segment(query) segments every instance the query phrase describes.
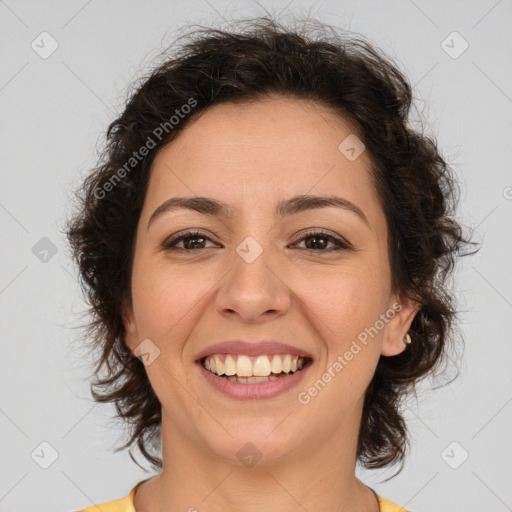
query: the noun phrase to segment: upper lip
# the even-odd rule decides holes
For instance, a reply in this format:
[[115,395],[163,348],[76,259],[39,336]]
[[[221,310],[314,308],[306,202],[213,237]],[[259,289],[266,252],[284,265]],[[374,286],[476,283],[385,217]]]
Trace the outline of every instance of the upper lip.
[[225,353],[230,354],[237,354],[251,356],[282,354],[289,354],[313,359],[310,353],[302,349],[291,345],[269,340],[252,341],[252,342],[241,340],[231,340],[217,343],[209,346],[196,355],[196,360],[200,360],[205,357],[217,354]]

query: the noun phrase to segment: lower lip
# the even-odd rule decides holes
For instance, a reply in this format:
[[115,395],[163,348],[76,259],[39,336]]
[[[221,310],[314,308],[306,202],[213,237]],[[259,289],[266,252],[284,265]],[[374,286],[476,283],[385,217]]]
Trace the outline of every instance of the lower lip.
[[289,390],[295,386],[300,382],[311,365],[310,361],[302,370],[290,375],[266,382],[249,384],[234,382],[224,378],[220,377],[205,369],[200,362],[198,364],[202,373],[207,381],[217,390],[226,396],[231,398],[240,400],[263,399],[273,398]]

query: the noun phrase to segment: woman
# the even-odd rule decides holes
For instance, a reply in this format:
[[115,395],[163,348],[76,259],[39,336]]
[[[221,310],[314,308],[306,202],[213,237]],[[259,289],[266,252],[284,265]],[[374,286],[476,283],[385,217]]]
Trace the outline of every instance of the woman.
[[[405,509],[378,495],[354,476],[357,461],[368,468],[381,468],[403,462],[409,440],[399,408],[401,398],[444,360],[455,310],[445,283],[466,240],[454,218],[455,180],[433,141],[407,127],[412,88],[391,61],[362,39],[334,32],[315,38],[313,31],[324,26],[313,23],[311,33],[288,30],[266,17],[239,24],[236,31],[199,30],[145,79],[131,96],[122,115],[110,125],[104,159],[86,180],[81,204],[67,232],[95,317],[88,330],[94,347],[101,349],[93,395],[97,401],[115,403],[119,416],[133,427],[126,447],[135,443],[159,474],[135,485],[127,497],[100,505],[101,510],[152,512],[173,510],[210,511],[244,510],[388,512]],[[161,440],[161,459],[155,452]],[[108,375],[98,377],[103,366]]]

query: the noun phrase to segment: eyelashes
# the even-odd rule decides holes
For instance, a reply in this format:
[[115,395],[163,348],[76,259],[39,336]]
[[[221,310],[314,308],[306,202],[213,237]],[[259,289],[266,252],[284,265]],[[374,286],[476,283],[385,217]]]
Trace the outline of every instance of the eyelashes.
[[[320,253],[329,253],[333,251],[348,250],[352,248],[349,243],[338,237],[319,229],[314,229],[302,234],[303,235],[292,244],[296,245],[302,241],[311,240],[326,240],[327,244],[320,244],[320,248],[316,248],[306,247],[302,249],[307,252]],[[211,238],[201,231],[193,230],[190,230],[170,236],[162,245],[162,249],[169,251],[175,251],[188,252],[205,250],[211,247],[197,247],[198,244],[187,247],[187,242],[200,240],[199,245],[204,244],[208,241],[212,242]],[[184,242],[184,247],[178,247],[177,244]],[[324,248],[330,243],[333,247],[329,248]]]
[[[204,240],[212,240],[207,236],[199,231],[186,231],[180,234],[172,236],[164,242],[162,248],[166,250],[180,250],[189,251],[194,249],[189,249],[182,247],[180,248],[175,246],[178,243],[187,240],[199,239]],[[199,247],[197,250],[205,249],[205,247]]]
[[303,249],[307,251],[318,252],[329,252],[339,250],[348,250],[352,248],[349,243],[338,237],[321,230],[316,229],[302,234],[301,238],[298,239],[298,243],[308,239],[324,239],[334,245],[331,249],[321,250],[317,248],[312,249],[307,247]]

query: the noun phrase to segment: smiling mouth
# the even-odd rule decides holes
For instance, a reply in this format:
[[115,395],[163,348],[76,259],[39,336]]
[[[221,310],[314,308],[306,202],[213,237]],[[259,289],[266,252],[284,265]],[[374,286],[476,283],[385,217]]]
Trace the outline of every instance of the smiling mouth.
[[308,357],[296,356],[287,354],[262,355],[255,357],[250,357],[245,355],[221,354],[215,354],[201,359],[200,364],[208,371],[216,376],[235,382],[246,384],[252,384],[263,383],[283,378],[302,371],[312,363],[312,359]]

